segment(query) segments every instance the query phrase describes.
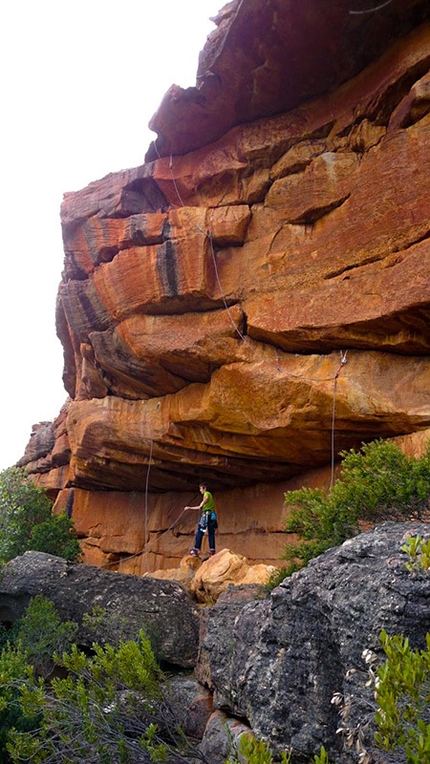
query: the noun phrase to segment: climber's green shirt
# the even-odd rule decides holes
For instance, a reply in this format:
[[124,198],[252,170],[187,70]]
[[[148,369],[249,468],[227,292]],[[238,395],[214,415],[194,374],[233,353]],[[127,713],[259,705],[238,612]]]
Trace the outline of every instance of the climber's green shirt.
[[205,491],[203,495],[203,499],[208,498],[202,509],[203,511],[204,512],[213,511],[215,506],[214,501],[214,499],[212,495],[209,491]]

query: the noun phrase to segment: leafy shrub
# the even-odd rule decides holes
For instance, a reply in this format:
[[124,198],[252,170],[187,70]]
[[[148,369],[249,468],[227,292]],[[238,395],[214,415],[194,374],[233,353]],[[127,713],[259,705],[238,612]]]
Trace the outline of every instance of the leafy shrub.
[[147,638],[141,631],[139,642],[122,642],[118,647],[93,645],[93,656],[88,656],[75,645],[56,662],[68,672],[66,678],[56,677],[47,685],[42,678],[35,682],[33,674],[19,684],[21,714],[30,719],[39,718],[38,726],[28,731],[10,730],[7,749],[13,763],[28,760],[40,762],[66,761],[70,764],[86,763],[147,761],[146,751],[151,748],[152,754],[162,758],[166,750],[165,744],[157,735],[157,727],[152,723],[155,715],[154,700],[160,696],[158,680],[160,673]]
[[[238,743],[235,741],[233,745],[233,754],[226,760],[225,764],[274,764],[273,758],[268,744],[261,739],[255,738],[253,733],[243,734],[239,737]],[[328,754],[322,745],[319,756],[317,753],[313,759],[314,764],[329,764]],[[292,757],[292,750],[281,754],[280,764],[290,764]]]
[[12,467],[0,473],[0,563],[4,563],[29,550],[41,551],[60,556],[68,560],[77,560],[81,552],[78,540],[73,529],[73,521],[64,514],[57,516],[52,514],[52,504],[43,489],[37,487],[20,468]]
[[6,748],[10,730],[14,729],[21,733],[31,730],[37,723],[37,719],[31,719],[28,715],[23,713],[21,708],[19,687],[22,682],[34,681],[33,670],[27,660],[27,656],[20,646],[14,646],[8,643],[0,652],[0,764],[5,764],[10,761]]
[[324,747],[322,745],[319,756],[317,753],[314,757],[314,764],[330,764],[329,761],[328,755]]
[[379,440],[363,445],[361,451],[342,452],[341,478],[337,480],[329,493],[321,489],[303,488],[285,493],[285,502],[291,509],[291,515],[286,524],[286,531],[297,533],[301,541],[298,545],[287,545],[284,558],[300,560],[302,565],[332,547],[359,533],[359,520],[380,521],[386,519],[421,519],[425,511],[429,509],[430,483],[430,445],[421,458],[407,457],[396,445]]
[[[71,641],[76,635],[76,623],[61,623],[54,605],[42,597],[36,597],[11,633],[13,639],[0,652],[0,764],[27,761],[54,764],[60,761],[71,764],[146,764],[149,760],[164,761],[168,754],[170,762],[199,758],[195,749],[179,727],[175,709],[169,701],[169,688],[158,666],[148,638],[141,630],[136,640],[121,641],[116,645],[94,643],[90,656]],[[104,612],[99,609],[89,619],[105,618]]]
[[430,760],[430,633],[426,637],[427,646],[425,650],[411,650],[408,639],[400,635],[389,637],[384,630],[381,634],[382,644],[387,658],[385,663],[377,670],[376,695],[377,706],[376,719],[378,730],[375,737],[378,745],[386,751],[400,749],[405,752],[407,764],[429,764]]
[[[401,635],[390,636],[383,630],[379,636],[386,657],[382,665],[379,656],[371,650],[364,649],[362,656],[367,666],[363,681],[371,693],[365,701],[370,711],[352,723],[352,709],[355,703],[354,695],[335,692],[331,702],[339,708],[340,722],[338,732],[343,734],[345,748],[355,747],[360,764],[371,764],[375,759],[367,749],[370,729],[374,730],[373,738],[377,746],[387,752],[396,752],[396,757],[409,764],[430,764],[430,634],[426,634],[426,649],[411,649],[408,638]],[[345,677],[361,674],[359,669],[350,668]]]
[[0,764],[11,761],[6,749],[9,732],[12,728],[20,732],[28,732],[36,729],[41,718],[37,713],[33,716],[23,711],[19,687],[24,683],[36,683],[38,675],[49,676],[54,666],[54,652],[69,648],[76,634],[77,624],[70,622],[61,622],[53,603],[41,596],[36,596],[31,601],[23,617],[17,620],[10,630],[3,629],[1,637],[0,664]]
[[409,535],[401,548],[407,555],[408,559],[404,566],[410,572],[430,572],[430,538],[426,541],[418,535]]
[[[234,750],[232,756],[228,758],[224,764],[273,764],[273,758],[268,744],[261,739],[257,739],[250,733],[248,734],[243,734],[239,737],[238,742],[234,741]],[[289,764],[292,754],[284,752],[281,757],[281,764]]]
[[19,643],[20,648],[26,655],[27,661],[31,663],[37,675],[47,676],[53,671],[55,664],[54,656],[62,653],[70,648],[76,637],[78,626],[75,622],[69,621],[62,622],[53,603],[42,596],[38,595],[31,600],[23,617],[17,621],[14,627],[14,641]]

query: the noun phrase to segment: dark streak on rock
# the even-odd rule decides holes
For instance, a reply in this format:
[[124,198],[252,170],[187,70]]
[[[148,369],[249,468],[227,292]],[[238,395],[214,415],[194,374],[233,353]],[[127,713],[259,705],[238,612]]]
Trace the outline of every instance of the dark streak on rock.
[[178,277],[176,263],[176,255],[174,242],[168,240],[159,247],[157,253],[157,271],[166,296],[171,297],[178,296]]

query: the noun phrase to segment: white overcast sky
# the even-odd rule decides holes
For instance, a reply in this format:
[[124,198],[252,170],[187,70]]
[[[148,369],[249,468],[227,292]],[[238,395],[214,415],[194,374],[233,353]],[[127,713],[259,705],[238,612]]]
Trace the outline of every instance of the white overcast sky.
[[1,351],[0,395],[0,471],[14,464],[23,454],[34,423],[55,418],[67,396],[62,384],[62,347],[55,333],[55,299],[63,265],[63,256],[59,212],[63,193],[85,187],[88,183],[114,171],[140,165],[153,135],[146,126],[170,85],[194,86],[199,52],[214,24],[209,20],[225,3],[219,0],[7,0],[0,11],[1,181],[1,235],[2,251],[0,282]]

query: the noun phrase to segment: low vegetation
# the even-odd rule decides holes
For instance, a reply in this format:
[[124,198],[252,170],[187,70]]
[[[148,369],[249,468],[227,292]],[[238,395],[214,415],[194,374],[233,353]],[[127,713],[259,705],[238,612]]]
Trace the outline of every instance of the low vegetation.
[[423,456],[418,458],[407,457],[396,445],[379,440],[364,445],[360,451],[353,450],[342,453],[341,475],[329,492],[318,488],[303,488],[285,493],[285,501],[292,511],[285,527],[288,532],[297,533],[300,543],[286,546],[285,558],[293,563],[290,572],[306,564],[313,558],[360,532],[360,522],[376,523],[388,519],[402,521],[409,519],[422,520],[428,515],[430,494],[430,444]]
[[[338,732],[342,734],[346,748],[355,748],[360,764],[371,764],[375,759],[367,749],[372,737],[370,729],[374,730],[373,745],[389,753],[395,752],[398,758],[408,764],[430,764],[430,633],[426,637],[426,649],[412,649],[408,638],[401,635],[390,636],[383,630],[379,638],[386,658],[382,663],[375,653],[367,649],[363,651],[363,658],[367,666],[363,681],[371,689],[372,694],[368,702],[370,711],[366,716],[351,726],[351,713],[354,703],[354,696],[335,693],[332,701],[339,709],[340,719]],[[356,673],[356,669],[350,669],[349,674]]]
[[[141,630],[135,640],[119,641],[117,645],[94,643],[90,651],[80,649],[75,642],[77,627],[73,622],[61,623],[53,604],[42,597],[36,597],[31,602],[24,617],[9,631],[2,634],[3,647],[0,654],[0,763],[7,764],[28,761],[47,764],[83,764],[145,764],[149,761],[183,761],[185,757],[196,752],[179,727],[166,692],[168,686],[157,663],[148,637]],[[44,621],[46,628],[39,629]],[[100,619],[100,611],[94,616]]]
[[412,649],[407,638],[400,636],[389,637],[384,631],[381,636],[386,658],[385,662],[377,671],[376,700],[378,704],[376,715],[377,726],[376,743],[386,751],[399,750],[405,753],[407,764],[422,764],[430,762],[430,634],[427,634],[427,644],[425,650]]
[[52,513],[52,504],[43,489],[36,486],[23,469],[13,467],[0,472],[0,565],[5,563],[29,550],[46,552],[73,561],[78,560],[81,552],[79,542],[74,531],[73,521],[64,514],[56,515]]
[[[78,627],[72,622],[62,623],[52,603],[42,597],[34,597],[25,615],[8,630],[0,630],[0,764],[17,764],[26,760],[37,763],[136,764],[161,761],[206,760],[181,731],[165,691],[165,679],[155,659],[148,636],[141,631],[135,640],[122,640],[120,626],[115,644],[93,644],[91,650],[82,651],[76,643]],[[316,555],[358,533],[362,521],[376,522],[385,519],[425,519],[429,508],[430,480],[430,449],[419,459],[408,458],[395,446],[378,441],[343,454],[341,478],[329,493],[316,489],[302,489],[285,495],[292,512],[287,529],[298,534],[301,542],[286,552],[295,570]],[[381,633],[381,645],[386,657],[381,664],[376,655],[366,650],[368,666],[367,686],[371,688],[374,702],[368,717],[353,728],[348,728],[348,699],[337,693],[341,727],[345,727],[344,739],[355,746],[362,764],[371,761],[363,743],[363,729],[376,730],[372,744],[384,750],[401,752],[407,764],[430,764],[430,635],[425,649],[412,649],[405,637]],[[4,562],[32,547],[75,560],[80,549],[70,519],[53,517],[49,500],[21,471],[13,468],[0,474],[0,560]],[[273,764],[273,756],[267,742],[242,735],[226,764]],[[412,576],[430,575],[430,541],[413,534],[404,540],[405,567]],[[324,747],[313,757],[313,764],[330,764]],[[85,619],[87,627],[107,616],[99,609]],[[281,764],[287,764],[294,758],[288,750],[282,755]]]

